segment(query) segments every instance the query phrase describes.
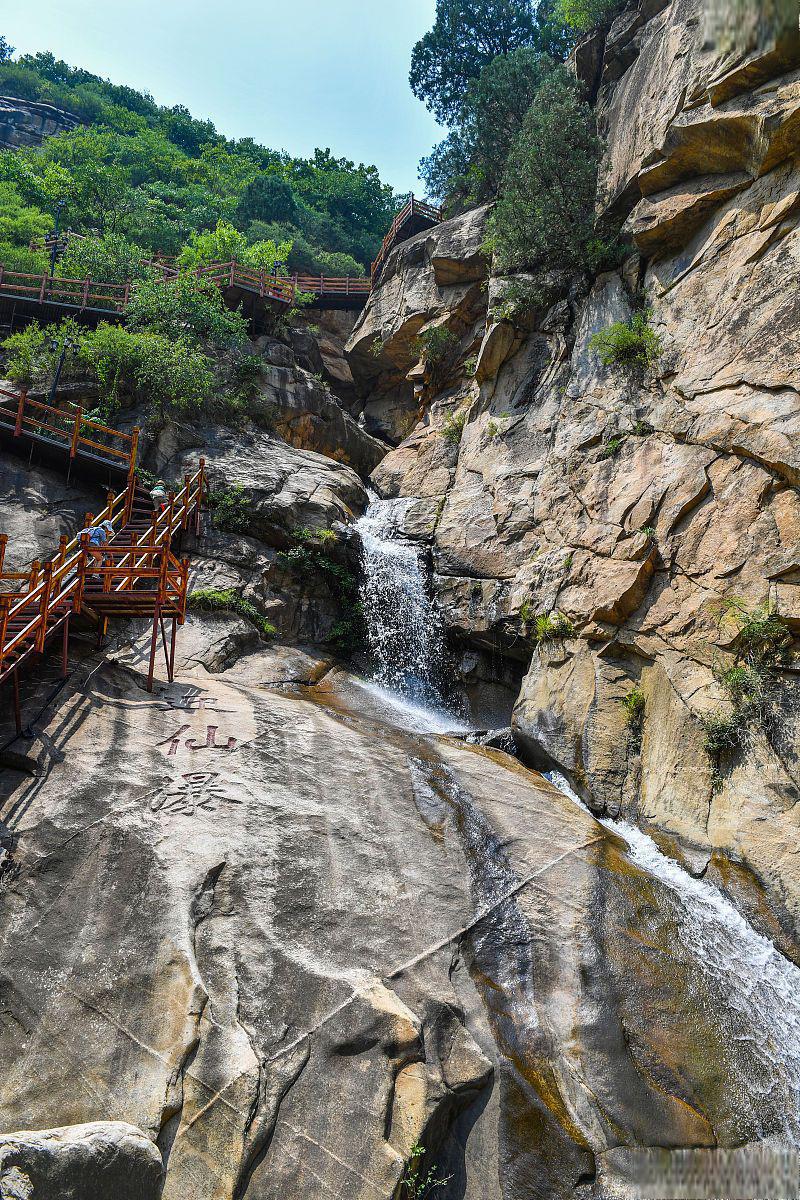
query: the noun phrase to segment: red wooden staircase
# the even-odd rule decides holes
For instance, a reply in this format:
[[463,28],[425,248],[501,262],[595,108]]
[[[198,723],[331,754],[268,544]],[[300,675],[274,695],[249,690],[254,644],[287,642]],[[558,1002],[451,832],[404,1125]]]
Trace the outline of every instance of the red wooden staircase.
[[[15,586],[20,590],[0,592],[0,683],[12,680],[16,723],[20,732],[19,668],[43,654],[47,645],[60,634],[62,641],[62,672],[66,676],[70,622],[81,613],[97,626],[100,645],[112,618],[145,617],[153,621],[148,672],[148,690],[152,691],[158,632],[162,635],[168,679],[173,680],[177,627],[185,622],[188,591],[188,560],[173,553],[185,531],[199,532],[206,485],[204,459],[195,473],[185,475],[182,489],[170,495],[161,512],[155,512],[150,496],[131,473],[125,488],[116,495],[109,493],[107,506],[98,515],[86,514],[86,528],[70,541],[63,536],[56,556],[44,563],[34,562],[26,573],[3,571],[8,538],[0,534],[0,588]],[[109,520],[115,529],[98,562],[88,545],[88,526]],[[171,639],[167,637],[165,622],[171,623]]]

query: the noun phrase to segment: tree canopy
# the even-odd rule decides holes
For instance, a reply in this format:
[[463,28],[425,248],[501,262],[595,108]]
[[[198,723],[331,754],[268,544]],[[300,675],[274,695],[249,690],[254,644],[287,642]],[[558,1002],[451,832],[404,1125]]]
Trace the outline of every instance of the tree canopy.
[[582,98],[577,83],[563,67],[556,68],[544,79],[511,147],[498,201],[490,217],[490,235],[500,270],[509,271],[527,268],[541,269],[591,267],[595,249],[594,204],[601,143],[596,134],[593,112]]
[[410,84],[415,95],[424,102],[443,125],[460,120],[463,101],[468,87],[497,56],[506,55],[523,46],[532,47],[560,59],[566,51],[569,42],[554,16],[550,0],[456,0],[437,0],[435,25],[415,46],[412,52]]
[[[84,124],[71,132],[47,139],[42,148],[0,152],[0,183],[14,185],[21,205],[50,214],[57,198],[65,201],[61,227],[124,238],[147,253],[179,254],[192,235],[216,229],[220,220],[232,224],[248,244],[269,241],[298,243],[300,253],[287,259],[292,269],[329,271],[330,255],[341,255],[351,274],[362,274],[369,266],[402,199],[381,181],[375,167],[336,157],[327,149],[317,150],[312,158],[300,158],[256,144],[252,139],[226,140],[208,120],[198,120],[183,106],[161,107],[146,93],[105,80],[83,69],[73,67],[48,52],[11,58],[12,48],[0,42],[0,93],[51,102],[77,115]],[[265,237],[263,224],[281,226]],[[21,256],[24,248],[20,240],[15,245]]]

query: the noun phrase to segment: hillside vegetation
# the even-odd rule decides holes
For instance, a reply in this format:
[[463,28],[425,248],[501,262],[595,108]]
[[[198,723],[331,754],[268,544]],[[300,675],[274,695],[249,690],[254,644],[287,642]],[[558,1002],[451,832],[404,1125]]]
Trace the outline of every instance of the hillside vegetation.
[[[195,119],[184,106],[162,107],[149,95],[69,65],[48,52],[13,57],[13,49],[0,38],[0,94],[53,103],[79,116],[84,126],[49,140],[41,148],[0,152],[0,258],[9,267],[41,269],[44,260],[29,255],[28,241],[52,229],[54,204],[63,200],[62,227],[114,238],[135,248],[134,259],[142,252],[178,255],[195,234],[212,231],[222,222],[223,253],[232,245],[240,256],[255,245],[255,258],[271,267],[274,246],[286,248],[280,258],[291,270],[360,275],[368,269],[401,198],[381,181],[376,168],[333,156],[328,149],[318,149],[312,158],[302,159],[260,145],[250,138],[230,140],[220,134],[211,121]],[[72,263],[81,274],[83,263]]]

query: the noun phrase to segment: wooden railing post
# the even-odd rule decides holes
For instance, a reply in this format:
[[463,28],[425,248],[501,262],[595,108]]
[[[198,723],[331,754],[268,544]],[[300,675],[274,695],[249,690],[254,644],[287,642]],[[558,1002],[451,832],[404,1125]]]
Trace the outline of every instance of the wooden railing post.
[[80,538],[80,555],[76,571],[77,581],[73,606],[73,611],[76,615],[81,613],[86,571],[87,550],[88,542],[88,535],[84,531]]
[[43,573],[44,577],[39,616],[39,627],[37,631],[35,646],[38,654],[44,651],[49,612],[49,606],[52,583],[52,564],[48,562],[44,565]]
[[200,520],[204,486],[205,484],[205,459],[200,457],[199,464],[197,500],[195,510],[195,536],[199,538],[200,532]]
[[229,286],[233,287],[234,283],[235,275],[235,262],[231,261],[230,265]]
[[89,294],[90,283],[90,279],[87,277],[84,283],[82,298],[81,311],[87,307]]
[[189,558],[185,557],[181,559],[181,584],[180,609],[179,623],[182,625],[185,621],[188,599]]
[[8,535],[4,534],[0,534],[0,575],[2,575],[8,539]]
[[31,564],[29,580],[29,588],[31,591],[35,588],[38,581],[41,565],[39,560],[34,560]]
[[0,673],[2,670],[2,666],[5,653],[5,646],[9,612],[14,596],[6,593],[7,594],[0,594]]
[[66,548],[69,541],[66,534],[60,536],[59,545],[59,550],[56,559],[57,566],[62,567],[66,557]]
[[168,545],[172,534],[172,528],[174,519],[175,499],[175,492],[171,490],[168,495],[167,524],[166,544]]
[[91,527],[93,523],[94,519],[94,515],[90,512],[86,512],[84,520],[84,528],[87,529]]
[[79,442],[81,422],[82,420],[82,406],[79,406],[76,411],[73,431],[70,449],[70,459],[75,458]]
[[[190,473],[184,474],[184,498],[182,506],[181,521],[181,528],[183,532],[186,529],[188,521],[190,492]],[[2,568],[2,559],[0,559],[0,571]]]
[[17,437],[22,433],[24,411],[27,399],[27,390],[23,388],[21,390],[18,402],[16,420],[15,425],[14,436]]

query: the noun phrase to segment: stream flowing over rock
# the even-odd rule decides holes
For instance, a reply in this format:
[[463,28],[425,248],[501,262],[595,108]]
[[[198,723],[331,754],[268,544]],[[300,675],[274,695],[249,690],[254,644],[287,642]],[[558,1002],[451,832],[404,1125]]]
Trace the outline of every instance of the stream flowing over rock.
[[[151,419],[141,442],[144,466],[175,484],[205,456],[212,493],[202,532],[184,537],[193,593],[204,592],[179,634],[173,684],[158,661],[154,692],[145,689],[151,630],[138,620],[114,623],[102,648],[91,624],[76,622],[65,681],[57,648],[20,675],[25,728],[18,737],[5,689],[0,710],[0,1200],[415,1200],[407,1174],[417,1166],[439,1200],[637,1200],[641,1197],[800,1196],[800,681],[796,657],[775,670],[771,715],[736,756],[711,760],[701,718],[725,703],[717,678],[736,637],[720,615],[726,601],[769,605],[800,633],[800,173],[800,46],[797,37],[739,54],[710,45],[698,0],[641,0],[576,49],[572,63],[592,97],[603,138],[601,213],[623,222],[635,249],[617,272],[547,279],[547,300],[529,311],[497,315],[509,280],[495,276],[485,247],[488,208],[472,209],[394,247],[362,315],[312,313],[282,335],[252,343],[262,363],[246,420]],[[11,533],[12,570],[48,556],[106,502],[97,484],[0,452],[0,530]],[[657,364],[635,376],[601,365],[589,339],[645,303],[663,348]],[[441,324],[458,336],[453,366],[434,382],[419,355],[418,335]],[[638,688],[640,728],[621,704]]]

